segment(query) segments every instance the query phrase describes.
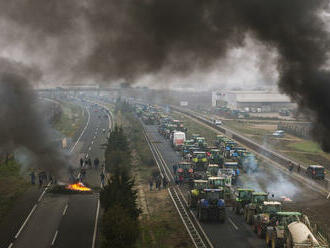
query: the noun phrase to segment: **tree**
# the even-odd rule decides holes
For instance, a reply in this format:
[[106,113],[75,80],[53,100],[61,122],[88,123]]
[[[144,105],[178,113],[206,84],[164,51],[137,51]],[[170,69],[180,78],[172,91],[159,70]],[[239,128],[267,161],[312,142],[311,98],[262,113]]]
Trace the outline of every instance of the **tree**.
[[117,204],[115,204],[110,208],[106,211],[103,218],[102,227],[104,238],[102,245],[102,247],[110,248],[114,247],[115,248],[127,248],[134,247],[137,239],[139,235],[139,230],[138,223],[137,219],[130,217],[128,210]]

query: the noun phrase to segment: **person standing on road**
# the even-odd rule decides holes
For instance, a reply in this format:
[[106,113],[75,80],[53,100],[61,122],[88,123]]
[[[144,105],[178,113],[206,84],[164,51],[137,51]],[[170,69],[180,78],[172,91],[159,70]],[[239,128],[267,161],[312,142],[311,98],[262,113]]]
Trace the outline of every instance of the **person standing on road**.
[[97,171],[99,164],[99,159],[96,157],[94,160],[94,166]]
[[80,158],[80,167],[83,167],[84,162],[83,158]]
[[163,179],[163,188],[166,189],[168,184],[168,182],[165,176]]
[[101,182],[101,186],[104,187],[105,175],[103,172],[103,170],[100,175]]
[[152,191],[153,185],[153,180],[151,178],[149,181],[149,187],[150,191]]
[[42,187],[43,183],[43,177],[42,172],[39,172],[38,176],[39,182],[39,187]]
[[297,167],[297,172],[300,173],[301,167],[299,163]]
[[89,169],[92,165],[91,158],[88,158],[88,163]]
[[34,185],[35,185],[35,173],[33,170],[30,174],[31,178],[31,184]]

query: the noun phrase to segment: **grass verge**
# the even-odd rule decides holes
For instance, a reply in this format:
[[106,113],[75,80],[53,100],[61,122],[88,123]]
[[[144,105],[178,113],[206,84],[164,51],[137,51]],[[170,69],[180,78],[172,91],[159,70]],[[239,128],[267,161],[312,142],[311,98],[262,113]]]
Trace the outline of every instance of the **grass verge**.
[[65,102],[59,102],[61,103],[62,113],[61,118],[53,124],[53,127],[67,137],[72,137],[79,128],[83,123],[84,119],[83,117],[84,111],[80,106],[71,103]]
[[139,204],[143,211],[140,218],[140,223],[141,233],[136,246],[139,248],[149,247],[166,248],[174,247],[187,248],[194,247],[177,212],[170,198],[166,189],[150,191],[149,189],[148,182],[152,175],[153,171],[157,170],[153,157],[144,137],[142,126],[132,113],[125,113],[117,112],[116,117],[116,122],[122,124],[127,135],[128,133],[129,141],[132,145],[134,170],[135,174],[136,182],[138,189],[138,196]]

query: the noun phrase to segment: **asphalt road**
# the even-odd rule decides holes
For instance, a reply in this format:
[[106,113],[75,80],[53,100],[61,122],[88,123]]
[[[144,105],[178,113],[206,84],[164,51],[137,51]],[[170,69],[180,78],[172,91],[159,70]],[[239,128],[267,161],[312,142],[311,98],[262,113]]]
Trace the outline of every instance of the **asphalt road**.
[[[239,182],[240,185],[246,187],[250,187],[260,191],[265,191],[275,195],[275,199],[280,199],[282,195],[291,198],[292,202],[286,203],[291,205],[303,201],[312,201],[318,199],[320,199],[321,195],[303,184],[291,178],[280,171],[266,165],[264,165],[259,169],[258,173],[250,174],[241,174]],[[264,240],[258,238],[250,226],[246,224],[241,216],[234,214],[231,208],[227,208],[227,218],[225,224],[211,223],[200,223],[208,236],[214,247],[264,247],[265,245]],[[179,153],[174,151],[170,145],[169,141],[162,137],[158,132],[156,126],[145,125],[147,133],[151,140],[158,148],[171,171],[172,171],[172,165],[176,163],[182,159]],[[185,188],[181,188],[184,194],[187,192]]]
[[[46,193],[41,200],[36,206],[34,211],[17,238],[11,245],[11,247],[27,248],[28,247],[38,248],[55,247],[92,247],[97,208],[98,204],[98,193],[84,194],[66,195]],[[71,155],[75,158],[78,174],[79,168],[79,158],[89,156],[93,161],[95,157],[98,157],[102,163],[104,159],[104,152],[101,145],[105,143],[109,124],[107,118],[105,118],[106,112],[97,107],[92,106],[86,103],[76,102],[87,108],[90,114],[90,119],[86,128],[80,139]],[[100,186],[100,167],[98,171],[91,167],[87,172],[84,182],[92,187]],[[105,128],[106,132],[101,131]]]

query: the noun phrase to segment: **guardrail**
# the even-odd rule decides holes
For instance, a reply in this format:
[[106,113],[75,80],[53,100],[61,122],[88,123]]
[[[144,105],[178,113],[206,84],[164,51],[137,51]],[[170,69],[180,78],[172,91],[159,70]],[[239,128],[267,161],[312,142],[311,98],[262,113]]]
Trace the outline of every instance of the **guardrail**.
[[[196,248],[213,248],[213,246],[202,229],[198,222],[194,217],[185,204],[185,200],[182,194],[176,186],[170,186],[168,190],[171,198],[190,237],[193,243]],[[154,158],[162,177],[166,177],[169,182],[173,183],[173,176],[170,171],[160,152],[156,146],[151,142],[143,125],[144,131],[144,135],[148,145],[152,153]]]
[[[249,148],[264,156],[281,165],[287,165],[291,162],[293,164],[297,167],[298,163],[280,154],[270,150],[267,148],[245,137],[240,134],[225,127],[217,126],[212,123],[212,121],[194,112],[189,110],[183,109],[173,106],[170,107],[177,112],[180,112],[198,120],[203,123],[219,131],[235,140]],[[325,191],[329,191],[329,179],[324,179],[326,180],[313,181],[322,187]],[[307,168],[301,165],[301,174],[305,174]],[[330,193],[328,196],[329,197]]]

